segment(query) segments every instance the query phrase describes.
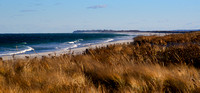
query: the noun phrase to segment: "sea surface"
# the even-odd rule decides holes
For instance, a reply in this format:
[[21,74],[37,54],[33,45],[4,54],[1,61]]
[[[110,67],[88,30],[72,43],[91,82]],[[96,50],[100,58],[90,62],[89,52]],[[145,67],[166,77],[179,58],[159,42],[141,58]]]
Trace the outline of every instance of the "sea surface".
[[71,49],[79,47],[83,47],[86,46],[100,43],[111,42],[121,40],[126,40],[131,39],[136,36],[135,35],[119,34],[93,34],[75,33],[51,33],[47,34],[0,34],[0,56],[4,56],[11,55],[16,54],[14,55],[22,54],[26,54],[37,53],[54,51]]

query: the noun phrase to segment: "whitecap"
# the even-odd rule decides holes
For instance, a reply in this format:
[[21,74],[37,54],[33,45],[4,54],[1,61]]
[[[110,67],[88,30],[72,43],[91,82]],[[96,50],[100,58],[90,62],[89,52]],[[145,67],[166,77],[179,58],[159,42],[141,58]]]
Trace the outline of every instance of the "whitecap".
[[83,39],[80,39],[73,41],[67,43],[72,44],[79,42],[84,40]]
[[74,44],[76,42],[67,42],[70,44]]
[[0,56],[11,55],[21,54],[29,51],[33,51],[35,49],[31,48],[33,47],[27,46],[27,49],[26,49],[19,51],[11,53],[4,54],[0,54]]
[[78,47],[78,45],[74,45],[71,47],[69,48],[74,48]]
[[110,42],[114,40],[115,39],[109,39],[105,41],[103,42]]
[[76,48],[80,45],[82,44],[75,44],[69,47],[64,48],[64,50],[67,50],[71,49]]

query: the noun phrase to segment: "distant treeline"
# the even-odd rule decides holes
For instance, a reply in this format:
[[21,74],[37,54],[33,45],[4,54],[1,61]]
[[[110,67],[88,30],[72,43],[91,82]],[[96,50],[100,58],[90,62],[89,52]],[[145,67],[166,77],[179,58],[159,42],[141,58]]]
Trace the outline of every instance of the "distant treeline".
[[129,32],[134,32],[147,33],[145,32],[152,33],[184,33],[191,32],[200,31],[199,29],[197,30],[180,30],[166,31],[147,31],[133,30],[77,30],[72,33],[114,33]]

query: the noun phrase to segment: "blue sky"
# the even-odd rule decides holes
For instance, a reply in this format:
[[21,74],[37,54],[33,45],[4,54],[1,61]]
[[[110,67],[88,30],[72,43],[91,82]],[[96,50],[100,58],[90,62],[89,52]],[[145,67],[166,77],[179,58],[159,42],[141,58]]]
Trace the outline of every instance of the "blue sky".
[[135,30],[165,30],[188,29],[200,29],[200,0],[0,0],[0,33],[69,33],[75,30],[98,29],[128,30],[130,29]]

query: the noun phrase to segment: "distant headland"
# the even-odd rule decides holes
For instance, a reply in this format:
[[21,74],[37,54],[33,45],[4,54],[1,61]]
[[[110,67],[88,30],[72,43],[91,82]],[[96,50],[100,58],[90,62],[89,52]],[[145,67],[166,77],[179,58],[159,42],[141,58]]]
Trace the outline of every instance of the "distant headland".
[[134,30],[77,30],[72,33],[128,33],[126,32],[131,33],[131,32],[140,33],[184,33],[191,32],[200,31],[200,29],[195,29],[197,30],[173,30],[165,31],[167,30],[163,31],[165,30],[161,31],[162,30],[158,31],[159,30],[155,31],[148,31]]

